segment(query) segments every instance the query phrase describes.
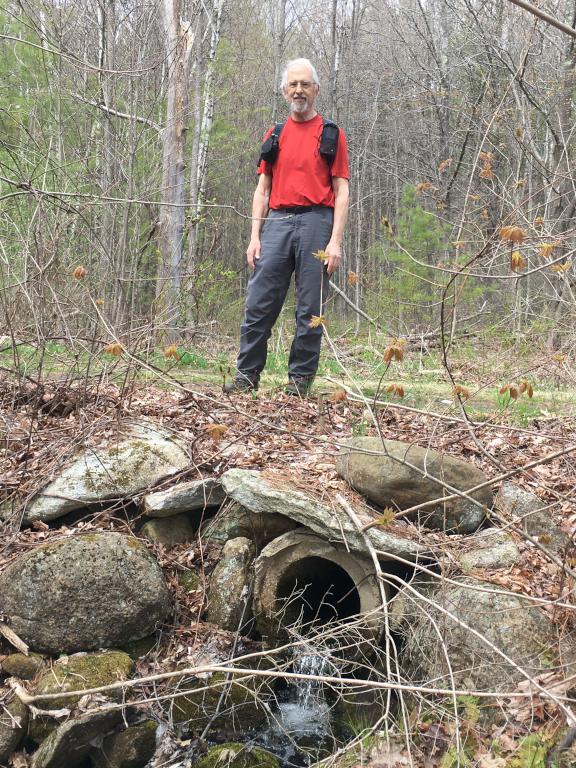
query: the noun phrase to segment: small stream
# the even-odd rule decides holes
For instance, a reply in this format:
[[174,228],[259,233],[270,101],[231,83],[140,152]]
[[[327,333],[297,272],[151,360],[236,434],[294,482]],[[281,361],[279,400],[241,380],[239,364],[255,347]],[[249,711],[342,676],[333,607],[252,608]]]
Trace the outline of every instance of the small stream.
[[[300,680],[280,691],[277,695],[277,703],[273,711],[273,717],[263,729],[253,736],[252,742],[267,749],[278,756],[283,766],[306,766],[330,754],[335,749],[336,743],[335,731],[337,727],[333,706],[329,704],[326,695],[326,686],[318,680]],[[299,649],[299,655],[293,659],[292,672],[317,676],[335,675],[336,667],[328,655],[319,655],[310,651]]]

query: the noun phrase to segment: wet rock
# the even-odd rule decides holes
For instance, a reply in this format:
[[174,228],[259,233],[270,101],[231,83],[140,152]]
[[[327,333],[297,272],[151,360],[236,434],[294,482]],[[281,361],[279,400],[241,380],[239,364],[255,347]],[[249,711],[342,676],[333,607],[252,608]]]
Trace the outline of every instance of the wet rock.
[[223,673],[213,673],[202,677],[183,677],[171,683],[171,693],[180,692],[182,694],[165,705],[173,722],[179,724],[185,732],[199,734],[210,724],[210,733],[222,730],[228,733],[243,733],[257,727],[267,720],[270,713],[267,703],[271,695],[266,682],[257,678],[229,677]]
[[0,690],[0,765],[6,764],[8,759],[17,748],[25,734],[28,720],[28,711],[26,707],[10,690],[4,688]]
[[25,680],[33,680],[41,670],[44,664],[44,660],[41,655],[33,653],[26,655],[19,653],[14,653],[6,657],[2,662],[0,666],[2,673],[7,675],[16,677]]
[[166,490],[147,494],[142,499],[143,512],[149,517],[160,518],[193,511],[202,511],[211,506],[218,506],[225,500],[225,494],[219,482],[212,477],[200,480],[192,481],[176,485]]
[[191,541],[195,538],[195,530],[189,518],[185,515],[175,515],[170,517],[157,519],[153,519],[143,525],[140,531],[141,535],[152,541],[157,542],[167,547],[172,547],[178,544],[185,543]]
[[206,615],[207,621],[215,624],[223,629],[235,632],[240,630],[251,620],[252,569],[255,553],[252,543],[246,538],[239,537],[228,541],[224,546],[221,558],[211,577]]
[[201,529],[202,540],[224,543],[231,539],[242,537],[250,539],[258,551],[274,539],[286,532],[295,528],[298,524],[286,516],[274,513],[264,514],[255,513],[233,502],[224,506],[215,517],[205,522]]
[[72,464],[64,469],[37,495],[27,505],[23,520],[24,524],[31,524],[34,520],[48,521],[61,517],[69,512],[106,499],[132,497],[160,480],[185,468],[189,463],[188,455],[182,446],[174,440],[169,432],[151,422],[145,422],[129,427],[126,434],[119,433],[117,438],[101,448],[91,448],[75,458]]
[[113,533],[82,534],[57,540],[35,548],[13,561],[0,575],[0,609],[8,616],[12,628],[32,649],[55,654],[116,646],[149,635],[166,616],[170,608],[170,598],[161,568],[142,543],[133,537]]
[[520,554],[517,546],[509,534],[497,528],[491,528],[479,532],[459,541],[455,554],[464,572],[473,568],[490,569],[498,569],[509,568],[517,562]]
[[[464,688],[476,690],[511,691],[524,678],[521,669],[534,676],[556,669],[562,669],[561,658],[564,664],[573,664],[575,660],[571,642],[558,643],[558,629],[540,609],[521,596],[500,593],[494,585],[464,576],[455,583],[445,583],[440,586],[420,586],[419,591],[422,596],[434,601],[434,606],[413,595],[406,600],[403,615],[405,642],[401,663],[402,670],[413,682],[428,684],[431,679],[438,688]],[[482,640],[480,635],[511,659],[512,664]],[[461,626],[441,609],[448,611],[469,628]]]
[[235,742],[230,742],[211,747],[206,755],[198,759],[195,764],[195,768],[279,768],[279,760],[273,754],[262,748]]
[[68,720],[57,728],[40,746],[34,755],[31,768],[77,768],[87,757],[97,741],[112,732],[122,719],[122,712],[118,709],[90,713]]
[[[295,490],[280,477],[263,476],[261,472],[241,469],[230,469],[221,476],[222,485],[229,496],[252,512],[262,515],[277,514],[288,517],[322,536],[335,542],[345,542],[352,550],[365,553],[366,548],[363,537],[349,517],[338,505],[328,508],[315,499],[300,491]],[[377,550],[409,559],[426,554],[427,550],[417,543],[394,532],[371,528],[365,533]],[[365,511],[356,509],[361,526],[374,521]]]
[[[416,445],[373,437],[353,438],[341,449],[336,461],[337,472],[355,489],[380,506],[403,510],[451,493],[443,484],[464,492],[487,481],[486,476],[473,465],[443,453]],[[485,518],[483,507],[490,507],[492,503],[492,493],[489,486],[470,494],[481,506],[460,498],[411,514],[410,518],[429,528],[455,533],[469,533],[475,531]],[[415,469],[405,464],[414,465]]]
[[550,512],[545,503],[535,495],[512,483],[504,482],[497,495],[495,505],[505,516],[519,519],[520,525],[526,533],[541,540],[542,544],[552,551],[558,554],[564,553],[571,544],[571,538],[553,522]]
[[156,747],[156,732],[158,725],[155,721],[149,720],[144,723],[129,727],[125,730],[107,737],[104,742],[101,750],[94,752],[90,755],[93,768],[144,768],[154,755]]

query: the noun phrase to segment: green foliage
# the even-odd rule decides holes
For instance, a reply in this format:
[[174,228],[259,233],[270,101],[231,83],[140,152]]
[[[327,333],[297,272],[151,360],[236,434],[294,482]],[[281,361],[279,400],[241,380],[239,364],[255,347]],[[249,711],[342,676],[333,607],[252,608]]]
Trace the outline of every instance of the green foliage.
[[540,734],[534,733],[522,740],[517,751],[507,764],[507,768],[546,768],[546,757],[550,745],[542,739]]

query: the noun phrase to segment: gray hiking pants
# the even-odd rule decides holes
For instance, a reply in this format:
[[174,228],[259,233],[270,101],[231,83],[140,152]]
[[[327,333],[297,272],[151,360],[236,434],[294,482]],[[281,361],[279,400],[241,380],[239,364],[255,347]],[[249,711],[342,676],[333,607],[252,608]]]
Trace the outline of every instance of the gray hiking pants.
[[324,264],[311,254],[325,248],[331,237],[333,221],[333,208],[317,206],[304,213],[289,214],[281,210],[270,210],[261,232],[261,254],[248,284],[244,318],[241,328],[240,349],[237,361],[237,370],[256,381],[266,363],[268,339],[283,305],[293,271],[295,275],[297,304],[296,311],[296,329],[289,356],[288,377],[313,378],[318,368],[323,326],[309,328],[311,317],[322,315],[322,307],[328,296],[328,278]]

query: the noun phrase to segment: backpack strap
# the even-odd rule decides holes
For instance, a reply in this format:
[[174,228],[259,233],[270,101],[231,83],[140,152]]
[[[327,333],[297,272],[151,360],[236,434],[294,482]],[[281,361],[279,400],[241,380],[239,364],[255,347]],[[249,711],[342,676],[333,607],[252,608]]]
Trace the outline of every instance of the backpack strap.
[[337,153],[338,148],[339,130],[338,125],[333,121],[327,118],[323,118],[323,129],[320,144],[320,153],[324,158],[330,167],[331,167]]
[[263,160],[273,165],[277,158],[279,146],[279,137],[286,122],[275,123],[272,131],[262,145],[260,157],[258,161],[258,167]]

